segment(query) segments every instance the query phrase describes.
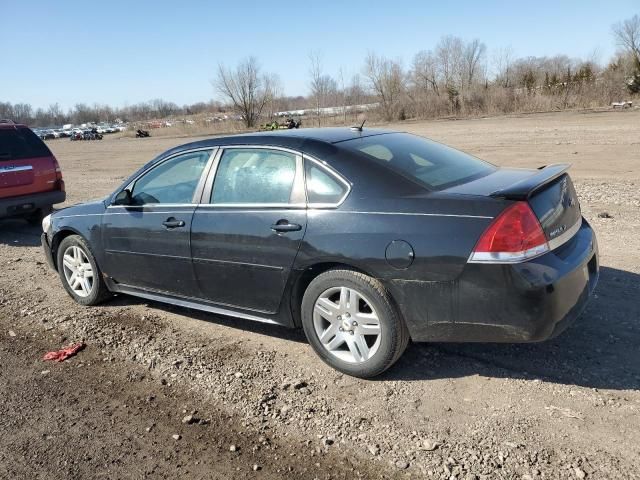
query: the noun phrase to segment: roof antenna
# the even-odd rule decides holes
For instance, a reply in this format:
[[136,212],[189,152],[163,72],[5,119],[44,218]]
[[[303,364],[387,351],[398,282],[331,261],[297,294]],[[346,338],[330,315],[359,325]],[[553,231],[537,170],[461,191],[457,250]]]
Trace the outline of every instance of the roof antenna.
[[363,131],[363,127],[366,121],[366,117],[358,127],[358,125],[352,126],[350,129],[353,131],[358,131],[362,132]]

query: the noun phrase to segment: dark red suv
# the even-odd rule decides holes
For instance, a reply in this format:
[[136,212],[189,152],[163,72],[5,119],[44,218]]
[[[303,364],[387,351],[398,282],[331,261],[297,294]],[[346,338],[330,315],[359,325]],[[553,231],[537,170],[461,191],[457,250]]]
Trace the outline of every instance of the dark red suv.
[[0,119],[0,218],[13,217],[22,217],[34,223],[38,223],[42,217],[51,212],[52,206],[65,200],[65,188],[59,164],[53,154],[38,136],[27,126]]

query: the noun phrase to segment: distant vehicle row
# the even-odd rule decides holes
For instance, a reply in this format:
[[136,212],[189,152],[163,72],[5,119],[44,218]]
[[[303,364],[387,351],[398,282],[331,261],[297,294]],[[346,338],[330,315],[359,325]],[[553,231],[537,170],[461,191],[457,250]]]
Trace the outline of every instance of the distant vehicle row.
[[41,139],[46,140],[62,138],[80,139],[75,137],[82,136],[89,132],[95,131],[94,133],[100,134],[100,135],[125,131],[127,127],[123,125],[100,125],[90,128],[79,128],[57,129],[32,129]]

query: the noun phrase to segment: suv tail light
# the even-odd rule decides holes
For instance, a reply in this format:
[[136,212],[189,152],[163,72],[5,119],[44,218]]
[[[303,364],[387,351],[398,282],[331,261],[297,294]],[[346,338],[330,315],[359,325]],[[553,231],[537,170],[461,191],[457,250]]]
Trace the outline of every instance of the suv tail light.
[[536,216],[527,202],[519,201],[506,208],[491,224],[482,235],[476,245],[469,259],[469,263],[518,263],[541,255],[549,251],[549,246],[542,228]]
[[65,191],[65,186],[64,181],[62,175],[61,169],[57,160],[55,157],[52,157],[55,171],[56,175],[56,185],[57,189],[61,191]]

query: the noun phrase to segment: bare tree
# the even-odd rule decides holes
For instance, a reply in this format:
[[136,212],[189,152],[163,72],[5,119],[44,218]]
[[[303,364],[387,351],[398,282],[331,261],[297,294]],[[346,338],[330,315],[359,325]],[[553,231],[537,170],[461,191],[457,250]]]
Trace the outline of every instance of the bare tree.
[[259,63],[255,57],[249,57],[239,63],[235,70],[231,70],[220,64],[218,68],[218,75],[214,83],[219,93],[228,100],[242,117],[248,129],[255,126],[261,115],[263,110],[271,95],[271,78],[261,75]]
[[463,71],[463,54],[464,46],[463,42],[460,38],[452,36],[443,36],[437,45],[435,50],[435,54],[440,71],[441,83],[448,89],[462,87]]
[[314,100],[318,125],[319,127],[321,122],[320,117],[321,109],[325,106],[326,98],[328,91],[330,81],[330,77],[323,74],[321,53],[317,51],[314,51],[309,53],[310,67],[309,72],[311,79],[310,86],[311,94]]
[[617,44],[634,57],[637,66],[640,70],[640,15],[635,15],[632,17],[622,22],[615,24],[612,28],[614,37],[616,40]]
[[500,49],[494,54],[493,59],[495,81],[504,88],[508,88],[513,86],[512,73],[514,58],[513,48],[509,46]]
[[486,50],[486,45],[476,38],[474,40],[466,44],[463,49],[462,55],[462,59],[464,75],[464,79],[467,87],[471,87],[476,79],[479,72],[481,62],[483,61]]
[[379,98],[383,114],[386,120],[391,121],[397,112],[400,98],[405,89],[405,76],[400,62],[387,59],[370,52],[365,61],[364,75],[368,78],[372,90]]
[[435,57],[432,51],[424,51],[424,50],[417,53],[414,58],[411,74],[411,78],[416,88],[426,92],[432,90],[436,95],[440,94],[438,86],[438,65]]

